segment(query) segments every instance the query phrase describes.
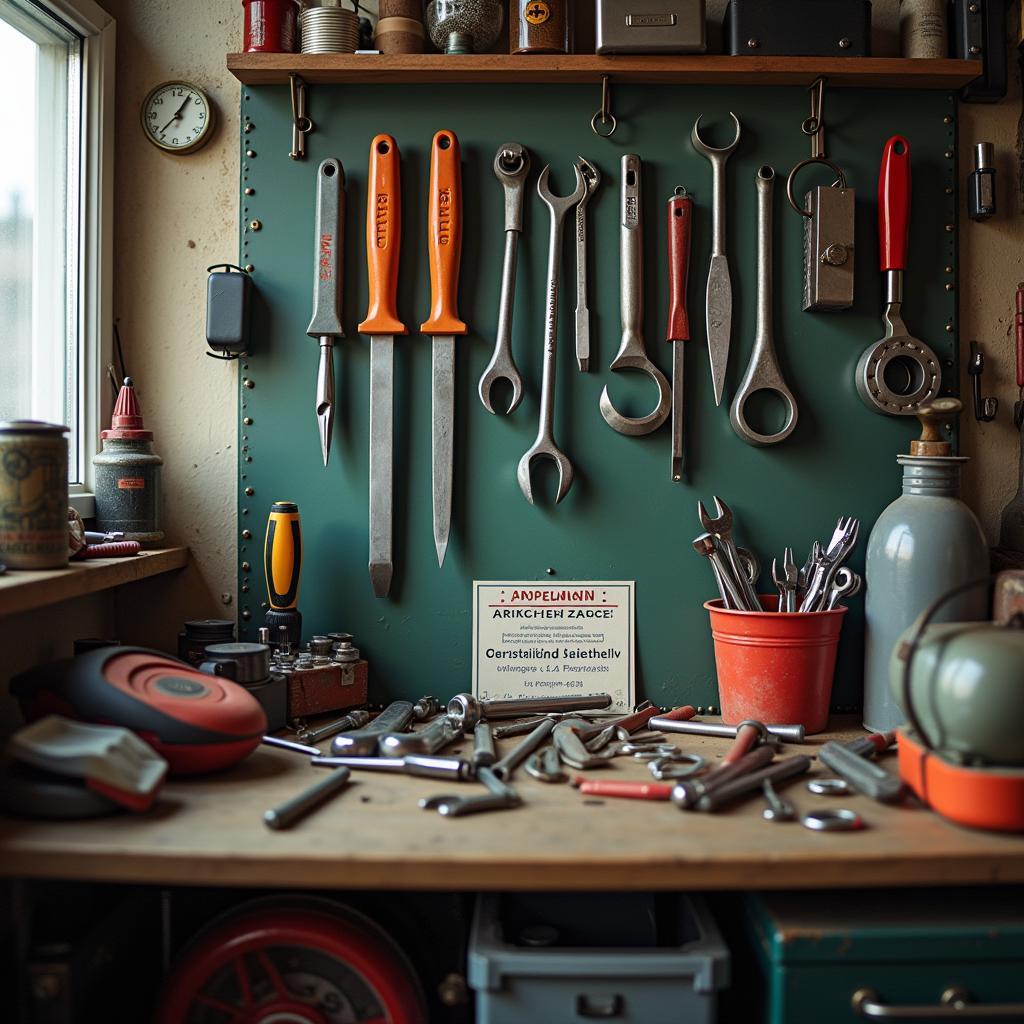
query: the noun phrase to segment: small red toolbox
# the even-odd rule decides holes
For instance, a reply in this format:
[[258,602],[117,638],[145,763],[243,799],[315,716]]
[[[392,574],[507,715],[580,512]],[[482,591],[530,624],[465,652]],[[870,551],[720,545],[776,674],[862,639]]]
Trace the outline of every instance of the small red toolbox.
[[342,665],[334,664],[287,672],[287,715],[289,719],[307,717],[331,711],[347,709],[364,705],[368,698],[368,664],[365,659]]

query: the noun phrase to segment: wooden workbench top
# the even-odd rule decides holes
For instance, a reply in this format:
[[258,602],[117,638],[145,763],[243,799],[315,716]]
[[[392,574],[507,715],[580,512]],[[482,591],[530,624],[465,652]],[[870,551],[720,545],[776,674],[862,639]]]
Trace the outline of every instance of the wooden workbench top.
[[[775,824],[761,819],[762,801],[755,798],[719,815],[680,811],[668,803],[626,800],[589,801],[571,786],[542,784],[518,771],[514,783],[525,803],[518,809],[449,820],[417,806],[418,799],[452,787],[434,780],[357,773],[343,794],[287,832],[272,832],[262,824],[262,811],[289,798],[320,776],[300,755],[262,746],[241,766],[207,779],[170,781],[157,806],[148,813],[69,823],[30,822],[0,817],[0,876],[146,883],[321,888],[456,889],[729,889],[816,888],[1024,882],[1024,838],[971,831],[951,824],[919,806],[885,807],[861,797],[824,798],[806,792],[806,776],[785,786],[784,793],[803,811],[829,805],[859,809],[868,826],[862,832],[829,834],[811,832],[797,823]],[[601,773],[608,778],[644,778],[647,768],[623,757]],[[683,749],[720,757],[728,742],[677,736]],[[828,734],[789,751],[812,754]],[[854,723],[846,720],[838,731],[848,736]],[[884,760],[895,771],[892,755]]]

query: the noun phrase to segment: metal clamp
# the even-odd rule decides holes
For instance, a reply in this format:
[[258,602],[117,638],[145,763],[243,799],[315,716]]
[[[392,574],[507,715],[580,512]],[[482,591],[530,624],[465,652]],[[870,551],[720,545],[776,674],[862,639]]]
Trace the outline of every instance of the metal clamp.
[[970,345],[970,355],[967,370],[972,379],[973,406],[975,418],[979,422],[990,422],[995,419],[998,409],[999,402],[996,397],[982,397],[981,380],[984,370],[984,355],[981,351],[977,341],[971,340]]
[[[610,75],[601,75],[601,107],[593,116],[590,123],[593,132],[600,137],[607,138],[614,134],[617,127],[617,121],[610,109]],[[598,122],[603,126],[611,125],[605,130],[598,129]]]

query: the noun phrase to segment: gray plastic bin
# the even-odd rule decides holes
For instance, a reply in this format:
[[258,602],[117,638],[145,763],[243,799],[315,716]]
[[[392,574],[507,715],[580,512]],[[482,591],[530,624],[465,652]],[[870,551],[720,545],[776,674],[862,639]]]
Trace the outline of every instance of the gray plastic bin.
[[660,895],[626,893],[514,893],[480,895],[475,912],[468,954],[468,980],[476,995],[477,1024],[587,1024],[595,1020],[644,1024],[710,1024],[715,1018],[717,992],[729,983],[729,953],[704,901],[678,894]]

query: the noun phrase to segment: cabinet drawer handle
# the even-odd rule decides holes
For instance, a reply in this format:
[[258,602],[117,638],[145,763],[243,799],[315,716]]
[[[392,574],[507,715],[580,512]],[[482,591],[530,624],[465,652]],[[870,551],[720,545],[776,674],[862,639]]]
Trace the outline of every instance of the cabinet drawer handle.
[[856,1014],[869,1020],[893,1021],[972,1020],[1024,1019],[1024,1003],[1005,1004],[983,1004],[973,1003],[969,992],[960,986],[948,987],[940,997],[938,1004],[893,1006],[882,1002],[878,993],[870,988],[859,988],[852,996],[852,1008]]
[[622,996],[617,994],[597,996],[578,995],[576,1001],[576,1015],[583,1018],[602,1019],[610,1019],[620,1017],[623,1011],[625,1002]]

